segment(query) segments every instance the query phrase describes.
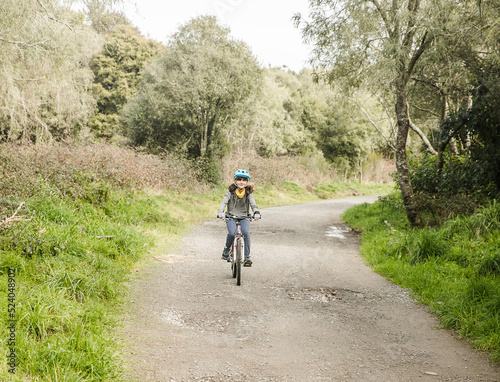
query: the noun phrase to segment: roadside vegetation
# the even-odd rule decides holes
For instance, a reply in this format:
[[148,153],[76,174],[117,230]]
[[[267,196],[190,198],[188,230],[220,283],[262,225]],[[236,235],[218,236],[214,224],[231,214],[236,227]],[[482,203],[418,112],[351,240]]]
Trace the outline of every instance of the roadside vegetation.
[[439,226],[416,229],[411,229],[405,217],[400,195],[391,194],[370,205],[366,204],[354,207],[346,212],[342,218],[354,229],[362,231],[362,244],[361,251],[369,264],[374,270],[395,283],[409,289],[418,301],[430,307],[433,313],[439,317],[443,328],[452,329],[478,349],[490,352],[492,361],[500,363],[500,205],[494,201],[476,210],[470,216],[460,216],[448,220]]

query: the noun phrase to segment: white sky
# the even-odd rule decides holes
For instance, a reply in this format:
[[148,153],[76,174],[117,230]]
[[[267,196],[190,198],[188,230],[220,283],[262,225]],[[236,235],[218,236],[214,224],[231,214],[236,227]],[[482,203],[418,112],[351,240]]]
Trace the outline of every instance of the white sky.
[[126,15],[141,32],[145,36],[165,43],[178,28],[194,17],[208,14],[217,16],[220,24],[230,28],[232,36],[247,43],[260,64],[264,67],[270,66],[275,67],[285,66],[297,72],[307,65],[310,48],[302,42],[300,31],[293,26],[292,17],[297,12],[307,17],[309,0],[162,0],[128,0],[129,2],[125,8]]

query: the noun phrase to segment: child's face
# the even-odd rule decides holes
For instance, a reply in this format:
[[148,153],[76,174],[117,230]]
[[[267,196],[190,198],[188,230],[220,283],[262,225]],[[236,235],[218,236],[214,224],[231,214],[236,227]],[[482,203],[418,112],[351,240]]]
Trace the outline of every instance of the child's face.
[[241,177],[237,177],[236,180],[236,184],[240,189],[246,187],[247,183],[248,183],[248,179],[246,178]]

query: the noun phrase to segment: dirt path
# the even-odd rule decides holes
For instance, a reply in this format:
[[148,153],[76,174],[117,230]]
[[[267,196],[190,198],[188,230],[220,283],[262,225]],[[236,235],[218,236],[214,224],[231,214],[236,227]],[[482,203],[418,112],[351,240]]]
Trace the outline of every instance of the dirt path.
[[488,364],[487,357],[471,349],[464,341],[456,339],[451,332],[437,329],[438,323],[423,307],[414,303],[408,293],[371,271],[358,253],[359,241],[353,233],[342,232],[346,227],[341,224],[340,215],[349,206],[376,198],[350,198],[301,205],[264,209],[262,221],[251,224],[253,268],[243,268],[242,286],[238,287],[230,274],[229,264],[219,259],[226,233],[225,224],[214,219],[197,228],[185,237],[182,246],[170,254],[158,255],[165,261],[159,261],[133,283],[130,310],[123,330],[131,345],[127,356],[128,379],[135,381],[336,381],[375,381],[379,382],[424,381],[463,381],[486,382],[500,381],[500,370]]

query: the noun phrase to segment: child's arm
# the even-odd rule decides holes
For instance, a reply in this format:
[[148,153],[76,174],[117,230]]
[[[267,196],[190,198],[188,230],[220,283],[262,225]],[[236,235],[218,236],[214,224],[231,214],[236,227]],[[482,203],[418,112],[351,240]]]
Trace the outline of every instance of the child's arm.
[[227,205],[230,198],[230,191],[227,191],[220,205],[218,210],[217,217],[223,219],[225,218],[224,210]]
[[261,217],[259,209],[257,205],[256,204],[253,193],[252,192],[249,196],[249,202],[253,212],[254,212],[254,218],[255,220],[259,220]]

